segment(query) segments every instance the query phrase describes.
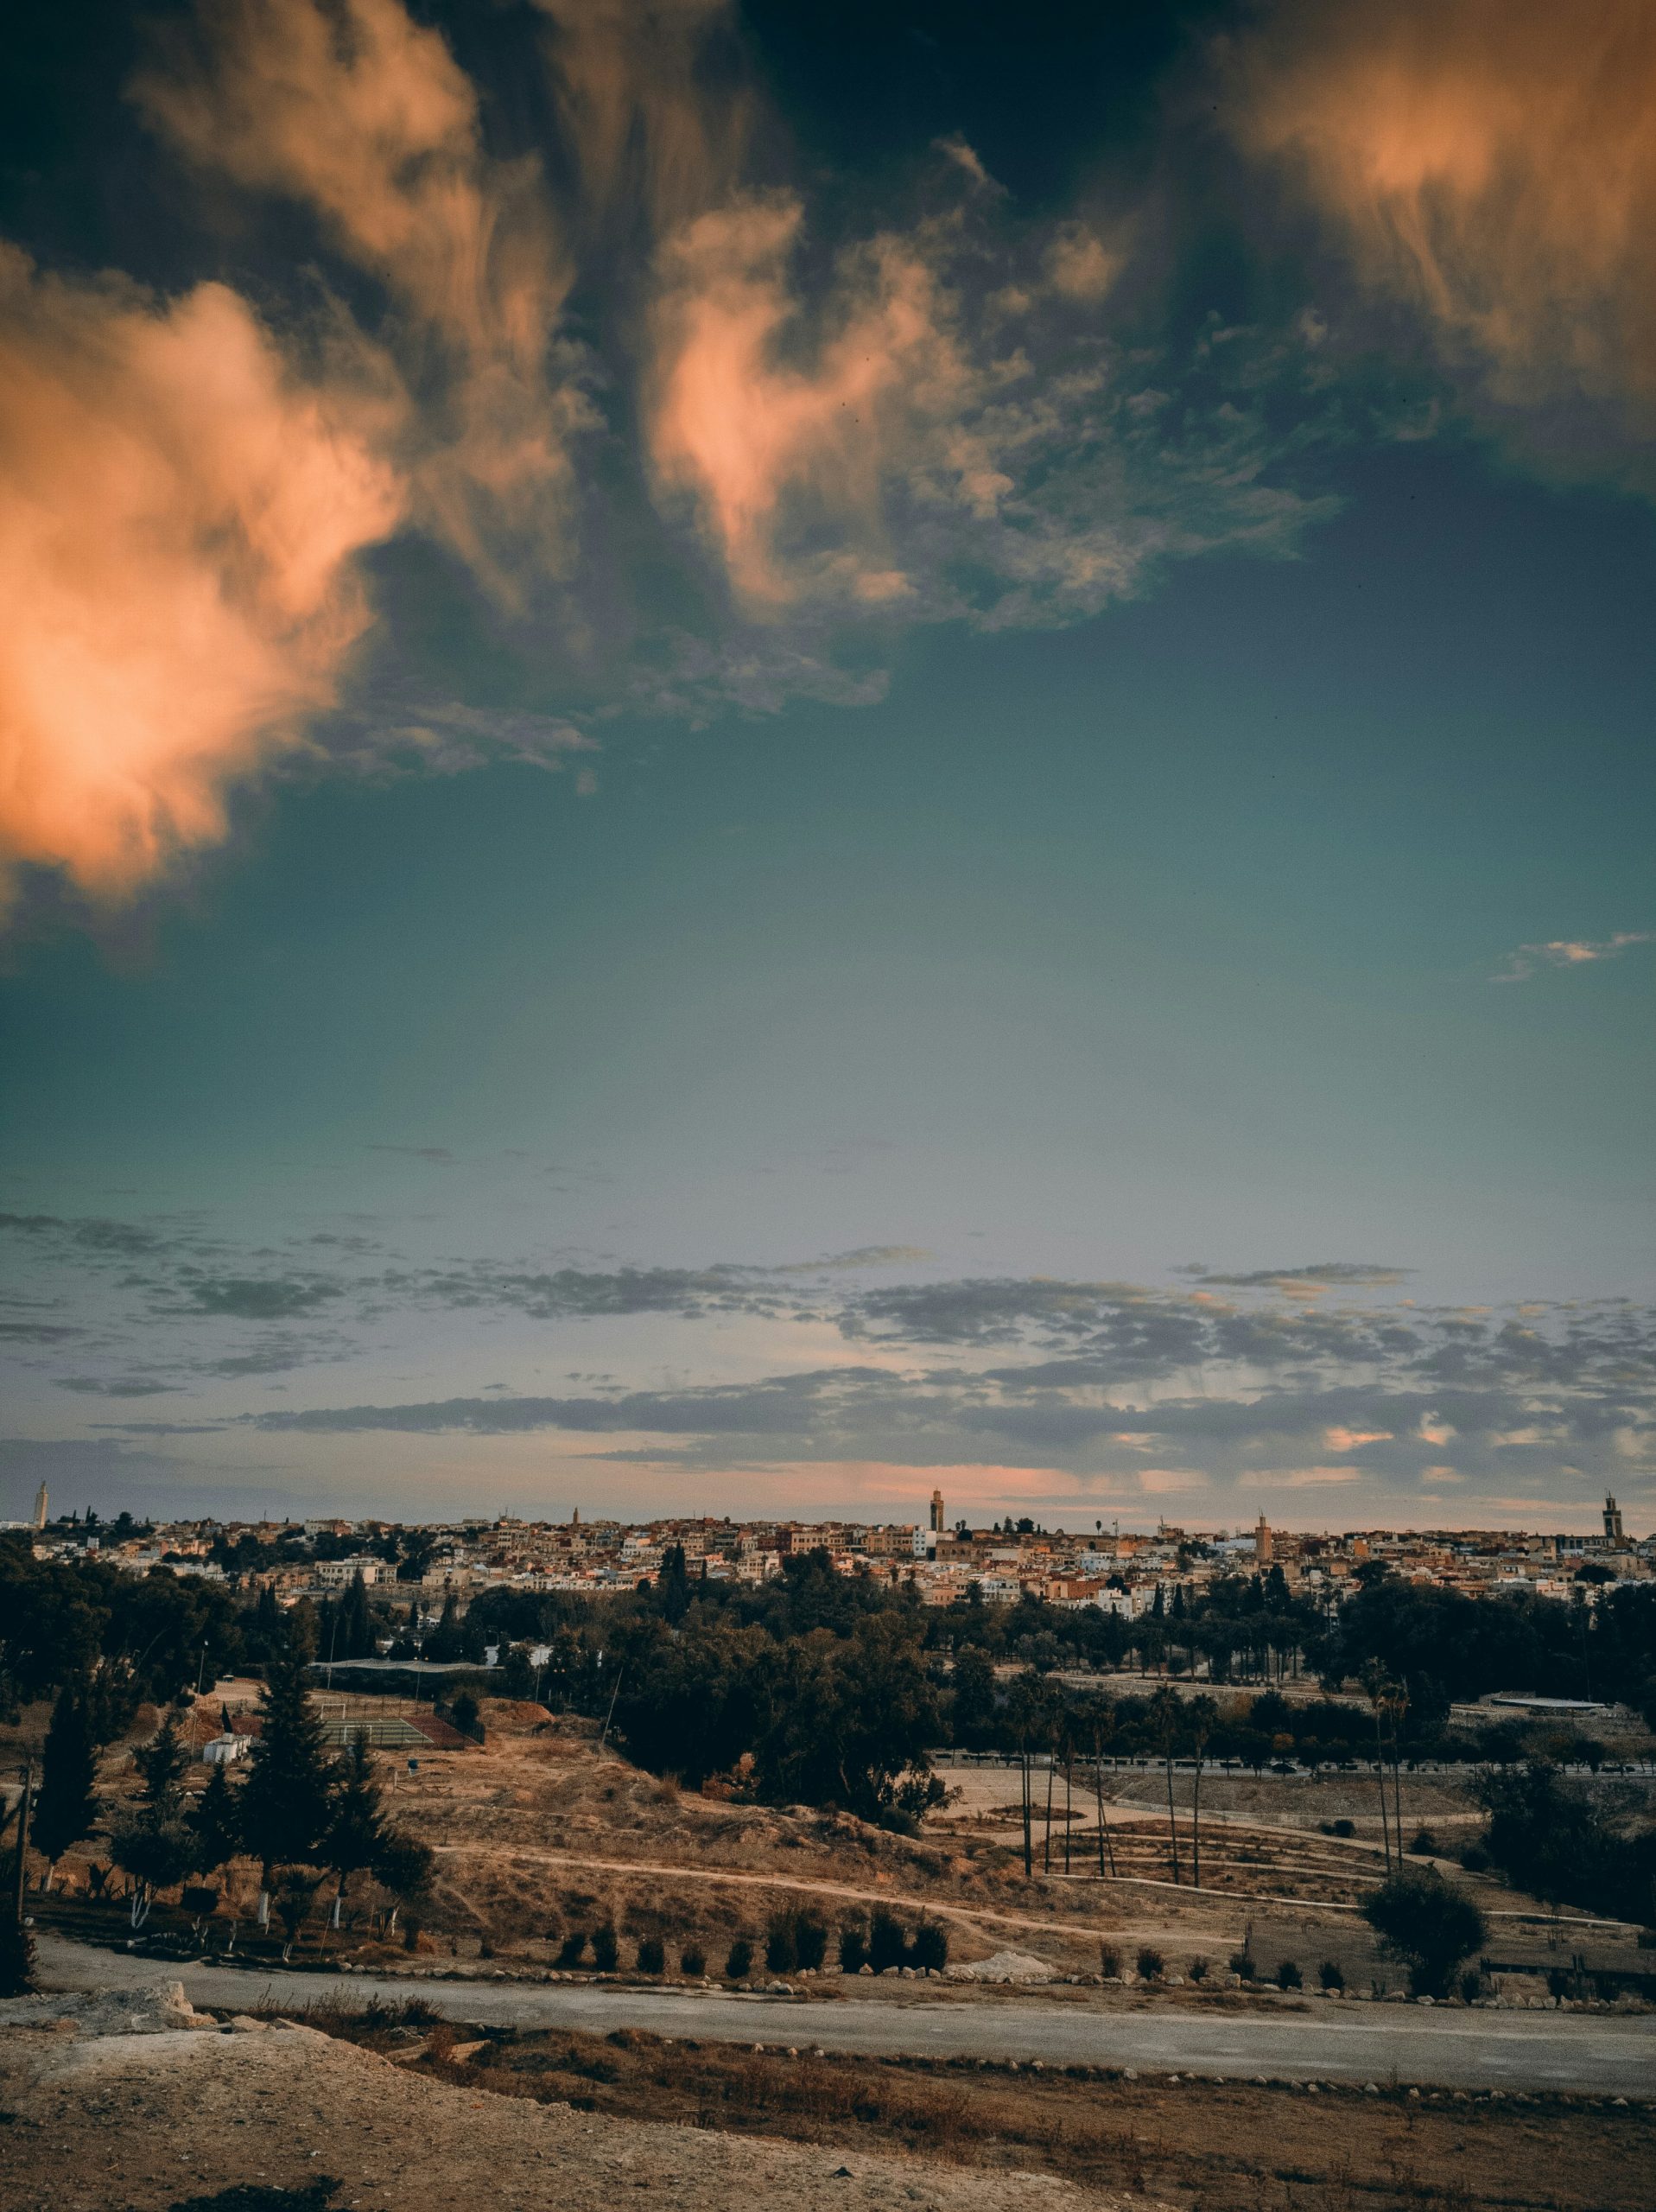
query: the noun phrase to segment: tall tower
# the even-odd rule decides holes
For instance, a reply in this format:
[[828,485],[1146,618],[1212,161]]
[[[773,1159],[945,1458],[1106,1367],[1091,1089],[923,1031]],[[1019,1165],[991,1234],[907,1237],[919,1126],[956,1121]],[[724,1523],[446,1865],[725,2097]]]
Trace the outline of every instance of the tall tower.
[[1625,1541],[1621,1514],[1614,1494],[1606,1494],[1602,1517],[1604,1536],[1607,1542],[1615,1548],[1621,1548]]
[[34,1509],[33,1525],[38,1529],[43,1529],[47,1521],[48,1506],[48,1490],[43,1481],[38,1488]]
[[945,1502],[941,1489],[935,1489],[931,1496],[930,1524],[930,1529],[934,1534],[942,1535],[944,1531]]
[[1255,1529],[1256,1564],[1262,1567],[1271,1564],[1273,1557],[1273,1541],[1272,1533],[1262,1512]]

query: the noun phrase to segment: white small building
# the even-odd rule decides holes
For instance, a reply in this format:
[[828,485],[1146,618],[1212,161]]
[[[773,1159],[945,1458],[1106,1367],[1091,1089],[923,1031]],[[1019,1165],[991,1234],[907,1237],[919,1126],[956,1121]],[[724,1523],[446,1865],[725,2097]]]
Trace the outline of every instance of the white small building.
[[200,1757],[204,1763],[211,1766],[227,1765],[244,1757],[251,1749],[253,1738],[232,1732],[225,1732],[209,1739],[201,1747]]

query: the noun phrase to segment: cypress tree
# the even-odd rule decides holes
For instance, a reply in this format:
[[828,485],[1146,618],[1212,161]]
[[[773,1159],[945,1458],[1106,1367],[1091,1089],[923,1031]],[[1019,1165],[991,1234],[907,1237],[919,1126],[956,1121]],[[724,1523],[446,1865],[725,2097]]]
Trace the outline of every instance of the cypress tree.
[[343,1894],[351,1874],[374,1866],[386,1837],[381,1813],[381,1796],[366,1730],[361,1730],[353,1739],[343,1764],[342,1775],[327,1844],[327,1862],[339,1876],[332,1914],[332,1925],[339,1926]]
[[32,1828],[34,1841],[48,1862],[48,1889],[57,1861],[72,1845],[88,1834],[96,1814],[96,1751],[84,1684],[67,1685],[59,1695],[45,1742],[42,1784],[34,1809]]
[[339,1657],[352,1659],[375,1656],[375,1640],[365,1583],[359,1570],[354,1576],[339,1607],[338,1648]]
[[213,1766],[206,1786],[188,1819],[195,1866],[199,1871],[211,1873],[233,1858],[241,1847],[240,1805],[229,1783],[226,1767],[222,1764]]
[[151,1745],[135,1753],[135,1761],[145,1778],[143,1795],[135,1815],[122,1823],[112,1838],[112,1855],[117,1864],[134,1877],[130,1923],[136,1929],[145,1923],[156,1891],[182,1878],[188,1871],[192,1855],[191,1839],[185,1821],[181,1781],[189,1759],[171,1713]]
[[436,1662],[446,1663],[462,1658],[464,1655],[462,1631],[460,1624],[458,1601],[454,1592],[451,1590],[446,1596],[438,1624],[426,1641],[422,1656]]
[[326,1842],[333,1820],[335,1770],[324,1748],[322,1725],[308,1698],[302,1649],[290,1645],[270,1661],[261,1702],[261,1734],[249,1755],[249,1776],[240,1795],[241,1827],[247,1850],[259,1859],[263,1874],[259,1920],[266,1921],[273,1867],[327,1864]]

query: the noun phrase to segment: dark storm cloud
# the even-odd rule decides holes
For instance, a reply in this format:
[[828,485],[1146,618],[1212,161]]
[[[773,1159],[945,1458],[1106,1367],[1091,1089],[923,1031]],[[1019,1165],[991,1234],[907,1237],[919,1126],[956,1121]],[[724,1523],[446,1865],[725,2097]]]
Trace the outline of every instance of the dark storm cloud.
[[29,1322],[0,1321],[0,1341],[23,1344],[53,1344],[79,1338],[86,1334],[83,1330],[74,1325]]

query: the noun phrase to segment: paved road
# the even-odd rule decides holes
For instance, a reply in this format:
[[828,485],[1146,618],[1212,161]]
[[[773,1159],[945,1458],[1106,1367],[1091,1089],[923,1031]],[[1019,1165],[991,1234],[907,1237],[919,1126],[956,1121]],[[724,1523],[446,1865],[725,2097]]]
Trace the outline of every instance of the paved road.
[[280,2003],[394,2001],[417,1995],[458,2020],[489,2024],[608,2031],[621,2025],[696,2037],[869,2054],[973,2056],[1119,2066],[1217,2076],[1389,2082],[1467,2088],[1545,2089],[1649,2096],[1656,2082],[1656,2015],[1573,2016],[1476,2013],[1317,2005],[1310,2015],[1221,2015],[1171,2009],[1142,2012],[1099,2005],[843,1999],[833,2002],[706,1993],[307,1975],[211,1967],[173,1967],[98,1950],[42,1933],[38,1943],[43,1981],[54,1988],[99,1988],[181,1978],[193,2001],[219,2006]]

